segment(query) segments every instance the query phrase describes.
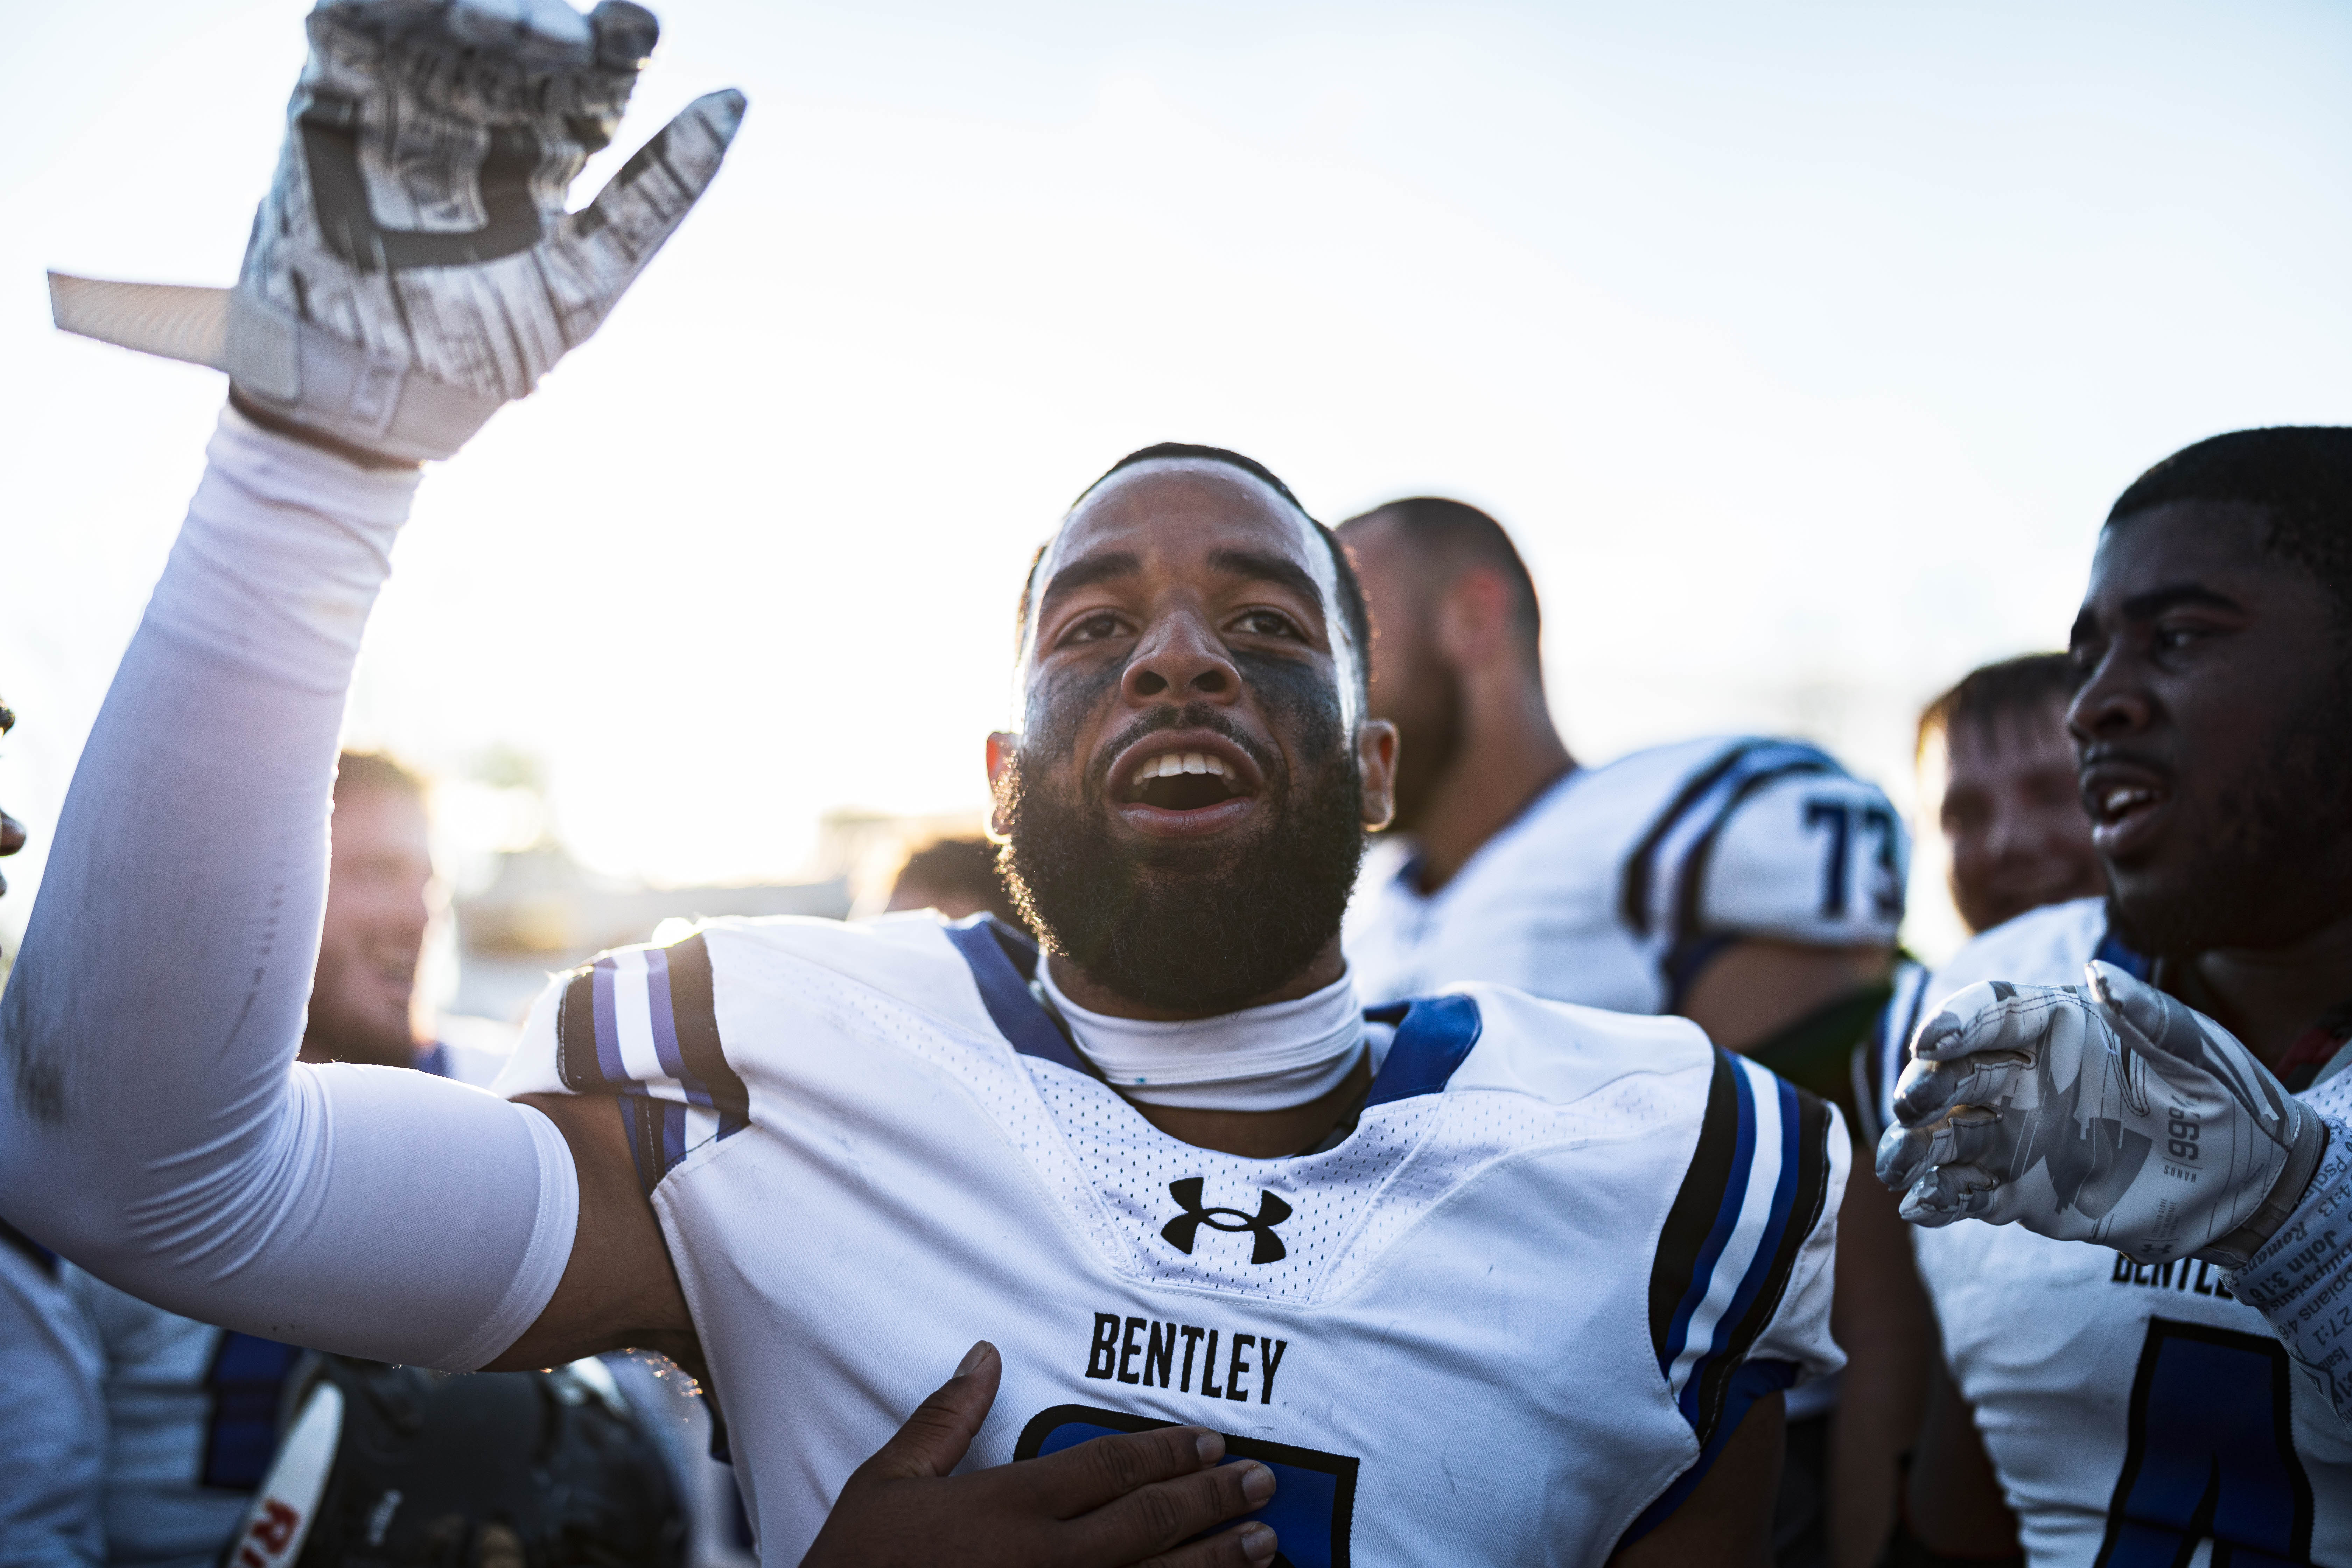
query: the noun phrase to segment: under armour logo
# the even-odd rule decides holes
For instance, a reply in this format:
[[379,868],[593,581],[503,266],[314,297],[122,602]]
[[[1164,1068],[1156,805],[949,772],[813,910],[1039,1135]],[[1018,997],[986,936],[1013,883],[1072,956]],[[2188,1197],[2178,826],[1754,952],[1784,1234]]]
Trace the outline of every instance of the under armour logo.
[[1287,1248],[1273,1228],[1292,1215],[1291,1206],[1276,1194],[1262,1189],[1258,1213],[1254,1216],[1234,1207],[1206,1207],[1202,1201],[1204,1178],[1193,1177],[1171,1182],[1169,1190],[1185,1212],[1169,1222],[1160,1232],[1166,1241],[1186,1255],[1192,1253],[1199,1227],[1204,1224],[1216,1231],[1252,1233],[1255,1237],[1250,1263],[1262,1266],[1286,1257]]

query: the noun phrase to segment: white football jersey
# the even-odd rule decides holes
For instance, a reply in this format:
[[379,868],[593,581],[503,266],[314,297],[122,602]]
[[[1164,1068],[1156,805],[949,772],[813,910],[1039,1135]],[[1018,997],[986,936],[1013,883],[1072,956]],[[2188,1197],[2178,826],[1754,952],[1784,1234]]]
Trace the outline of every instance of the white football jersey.
[[1049,1452],[1106,1432],[1198,1421],[1276,1470],[1280,1489],[1265,1512],[1293,1564],[1600,1563],[1626,1532],[1671,1512],[1752,1400],[1841,1363],[1828,1331],[1832,1226],[1848,1151],[1834,1112],[1675,1020],[1625,1019],[1481,985],[1374,1012],[1398,1028],[1354,1132],[1328,1152],[1276,1159],[1235,1158],[1168,1138],[1084,1067],[1031,989],[1035,950],[982,919],[946,927],[927,913],[854,925],[796,919],[713,922],[676,946],[621,950],[558,982],[536,1009],[500,1092],[614,1093],[706,1352],[765,1561],[795,1562],[848,1476],[983,1336],[1003,1352],[1003,1386],[966,1468]]
[[1565,775],[1481,847],[1434,895],[1420,892],[1409,844],[1384,844],[1369,858],[1349,912],[1345,942],[1359,989],[1369,1004],[1392,1001],[1466,981],[1486,981],[1580,1005],[1643,1015],[1673,1011],[1707,961],[1733,940],[1761,936],[1824,946],[1892,945],[1902,916],[1909,843],[1901,818],[1879,789],[1852,777],[1827,752],[1801,742],[1717,737],[1650,749]]
[[282,1385],[302,1352],[289,1346],[205,1324],[151,1305],[68,1264],[62,1277],[100,1346],[107,1453],[103,1516],[110,1563],[210,1568],[235,1530],[275,1450]]
[[[2201,1262],[2141,1266],[2105,1247],[2045,1238],[2018,1226],[1967,1221],[1913,1234],[1920,1271],[1933,1299],[1955,1377],[1970,1404],[2035,1568],[2207,1563],[2352,1563],[2352,1436],[2289,1359],[2260,1312],[2230,1298],[2220,1270]],[[2109,934],[2103,900],[2092,899],[2029,912],[1974,940],[1937,973],[1924,994],[1929,1010],[1957,989],[1982,979],[2037,984],[2082,984],[2084,963],[2095,956],[2144,977],[2150,967]],[[2352,1074],[2337,1074],[2300,1096],[2338,1117],[2352,1110]],[[1903,1061],[1899,1047],[1879,1075],[1890,1087]]]
[[100,1400],[100,1353],[86,1320],[60,1277],[68,1265],[0,1220],[0,1564],[65,1568],[104,1562],[105,1542],[99,1515],[104,1483],[105,1425]]

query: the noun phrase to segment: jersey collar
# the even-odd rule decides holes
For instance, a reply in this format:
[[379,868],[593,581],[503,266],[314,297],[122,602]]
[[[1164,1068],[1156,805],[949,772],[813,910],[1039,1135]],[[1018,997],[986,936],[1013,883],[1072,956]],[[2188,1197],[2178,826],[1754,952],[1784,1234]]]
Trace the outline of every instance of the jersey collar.
[[[1033,992],[1031,983],[1041,959],[1037,946],[1025,935],[995,917],[982,914],[948,924],[944,932],[971,971],[991,1021],[1016,1051],[1099,1079]],[[1409,1000],[1365,1010],[1368,1022],[1394,1026],[1397,1033],[1365,1101],[1365,1108],[1442,1091],[1475,1046],[1482,1030],[1481,1014],[1474,998],[1459,994]]]

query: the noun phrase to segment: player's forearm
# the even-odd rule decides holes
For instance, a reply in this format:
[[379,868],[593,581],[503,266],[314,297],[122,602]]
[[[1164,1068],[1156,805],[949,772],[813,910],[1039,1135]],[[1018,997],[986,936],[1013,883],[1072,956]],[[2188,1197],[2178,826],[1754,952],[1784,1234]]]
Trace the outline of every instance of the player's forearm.
[[2352,1428],[2352,1130],[2344,1120],[2327,1118],[2327,1145],[2302,1198],[2267,1244],[2231,1278],[2231,1293],[2262,1311],[2289,1353],[2326,1394],[2339,1419]]
[[[195,1144],[240,1144],[273,1114],[302,1027],[324,902],[328,808],[344,697],[365,623],[415,477],[368,472],[226,414],[181,534],[86,745],[52,845],[46,879],[5,1004],[13,1152],[2,1155],[12,1193],[29,1178],[27,1146],[45,1145],[40,1159],[91,1166],[170,1159]],[[17,1223],[56,1246],[86,1228],[71,1210],[9,1207]]]
[[570,1156],[538,1113],[414,1073],[293,1067],[316,959],[325,889],[327,816],[346,687],[415,477],[367,470],[226,415],[184,528],[85,749],[58,832],[44,889],[0,1017],[12,1069],[0,1077],[0,1208],[26,1231],[126,1290],[201,1320],[326,1349],[447,1365],[477,1365],[513,1338],[543,1304],[572,1238]]

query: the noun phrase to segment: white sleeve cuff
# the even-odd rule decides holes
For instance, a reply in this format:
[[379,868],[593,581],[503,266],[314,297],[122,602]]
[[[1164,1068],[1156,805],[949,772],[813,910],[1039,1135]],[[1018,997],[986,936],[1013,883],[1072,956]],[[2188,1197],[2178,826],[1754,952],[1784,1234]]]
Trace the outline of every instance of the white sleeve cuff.
[[487,1364],[520,1339],[542,1312],[558,1288],[575,1244],[579,1208],[577,1168],[566,1138],[549,1117],[532,1106],[515,1104],[531,1136],[538,1163],[539,1194],[535,1222],[526,1253],[511,1283],[491,1316],[450,1358],[451,1368],[470,1372]]

